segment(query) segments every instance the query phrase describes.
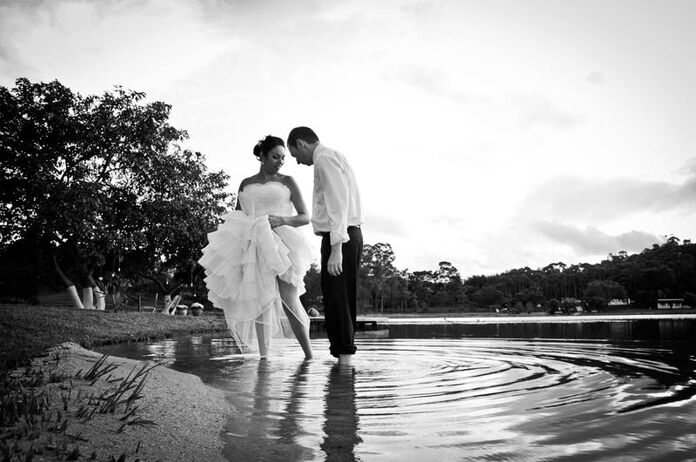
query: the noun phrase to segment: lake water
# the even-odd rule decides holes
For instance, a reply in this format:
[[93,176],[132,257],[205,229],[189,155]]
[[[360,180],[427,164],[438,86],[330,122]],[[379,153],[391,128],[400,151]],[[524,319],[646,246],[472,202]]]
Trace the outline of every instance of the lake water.
[[274,346],[276,353],[270,360],[238,356],[229,338],[219,334],[113,346],[99,350],[112,355],[159,361],[174,369],[199,375],[206,384],[226,390],[239,413],[229,416],[224,437],[228,460],[339,461],[488,461],[695,461],[696,453],[696,320],[645,320],[613,322],[394,325],[382,330],[361,332],[352,369],[339,369],[328,353],[328,341],[320,335],[312,340],[317,358],[303,362],[301,348],[292,342]]

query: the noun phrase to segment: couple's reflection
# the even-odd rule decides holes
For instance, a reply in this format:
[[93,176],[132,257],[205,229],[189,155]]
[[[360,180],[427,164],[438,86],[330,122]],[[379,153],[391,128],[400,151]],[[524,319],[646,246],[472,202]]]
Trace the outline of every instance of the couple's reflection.
[[305,385],[307,381],[309,366],[309,361],[303,361],[297,368],[291,379],[291,384],[286,405],[279,424],[278,435],[281,442],[285,444],[295,444],[299,435],[302,431],[298,423],[298,417],[302,411],[301,403],[306,396],[306,389]]
[[[289,380],[289,390],[286,387],[288,383],[279,383],[284,374],[274,368],[273,363],[266,360],[260,360],[258,366],[257,381],[254,390],[254,402],[253,417],[260,425],[256,426],[261,430],[254,435],[250,434],[251,444],[256,451],[255,456],[243,460],[281,460],[288,461],[311,460],[312,450],[303,446],[298,442],[298,438],[302,431],[298,422],[302,412],[302,404],[306,396],[307,391],[305,385],[308,375],[309,362],[303,360]],[[284,390],[288,390],[287,396],[285,396]]]
[[[355,372],[352,368],[340,368],[337,364],[329,369],[326,383],[323,387],[324,397],[323,413],[316,400],[321,399],[320,386],[312,375],[321,365],[306,361],[301,363],[287,380],[283,380],[282,372],[275,369],[272,362],[263,360],[258,365],[255,384],[253,388],[252,407],[249,417],[245,442],[234,448],[235,457],[243,456],[245,460],[283,460],[287,461],[306,460],[349,461],[356,460],[354,449],[362,441],[358,435],[358,419],[356,411]],[[323,453],[317,452],[318,447]]]
[[321,447],[326,456],[326,461],[356,461],[355,448],[362,440],[358,435],[358,417],[356,411],[355,373],[354,368],[335,364],[330,370],[326,387],[324,413],[324,438]]

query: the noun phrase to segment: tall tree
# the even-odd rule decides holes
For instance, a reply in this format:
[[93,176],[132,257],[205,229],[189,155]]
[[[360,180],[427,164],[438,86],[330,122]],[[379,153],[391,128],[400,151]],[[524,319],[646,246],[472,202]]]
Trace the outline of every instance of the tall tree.
[[[192,277],[208,231],[215,226],[225,208],[227,177],[223,172],[208,172],[202,154],[181,148],[180,143],[187,138],[187,133],[171,126],[168,121],[171,106],[161,102],[144,103],[145,94],[117,88],[100,96],[81,96],[58,82],[35,83],[19,78],[14,89],[0,88],[0,154],[3,158],[0,219],[2,230],[1,253],[20,241],[33,240],[38,248],[47,249],[63,282],[71,289],[76,305],[80,305],[73,284],[75,277],[84,290],[84,299],[89,300],[91,290],[97,286],[93,274],[110,262],[112,271],[129,278],[175,268],[179,278]],[[44,268],[53,264],[44,256],[40,262]]]
[[437,291],[439,295],[438,305],[446,306],[459,305],[467,301],[466,291],[459,272],[457,268],[451,263],[447,261],[441,261],[438,265],[438,269],[436,273],[436,277]]
[[397,271],[393,264],[395,257],[393,250],[390,244],[384,243],[378,243],[373,245],[365,244],[363,248],[361,271],[363,272],[362,282],[369,294],[371,301],[371,305],[376,309],[382,312],[384,311],[386,288],[389,279],[397,275]]
[[609,301],[613,299],[622,299],[626,298],[626,291],[620,284],[612,280],[595,280],[590,282],[584,292],[584,298],[591,309],[598,310],[606,308]]

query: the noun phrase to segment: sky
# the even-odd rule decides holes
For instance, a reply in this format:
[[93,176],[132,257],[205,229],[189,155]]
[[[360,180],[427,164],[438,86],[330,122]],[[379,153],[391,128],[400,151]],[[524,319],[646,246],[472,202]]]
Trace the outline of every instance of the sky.
[[[596,263],[620,251],[639,252],[672,236],[693,240],[696,235],[696,11],[696,2],[689,0],[364,0],[107,0],[0,0],[0,85],[11,88],[18,77],[47,82],[56,79],[80,94],[101,94],[117,85],[147,93],[147,100],[172,104],[171,124],[190,133],[184,147],[205,153],[208,168],[230,174],[230,191],[235,191],[242,179],[259,171],[252,145],[269,133],[285,139],[291,127],[310,125],[324,144],[345,153],[358,177],[364,209],[364,242],[391,244],[397,269],[413,271],[437,269],[440,260],[453,263],[463,277],[498,273],[519,267],[541,268],[551,263]],[[313,170],[296,164],[289,155],[281,172],[295,177],[310,208]],[[318,240],[307,226],[305,231],[318,253]]]

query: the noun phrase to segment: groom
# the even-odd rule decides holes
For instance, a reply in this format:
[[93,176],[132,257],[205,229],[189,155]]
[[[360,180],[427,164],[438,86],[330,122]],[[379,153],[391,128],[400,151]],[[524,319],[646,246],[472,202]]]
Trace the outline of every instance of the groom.
[[362,222],[360,198],[355,176],[345,157],[340,153],[321,144],[315,132],[307,127],[295,127],[288,135],[287,145],[291,154],[299,164],[314,165],[314,183],[312,216],[311,221],[315,234],[322,236],[321,255],[321,280],[326,328],[330,344],[330,353],[339,359],[339,364],[350,364],[350,360],[355,352],[354,335],[356,320],[357,277],[359,271],[363,242],[360,226]]

